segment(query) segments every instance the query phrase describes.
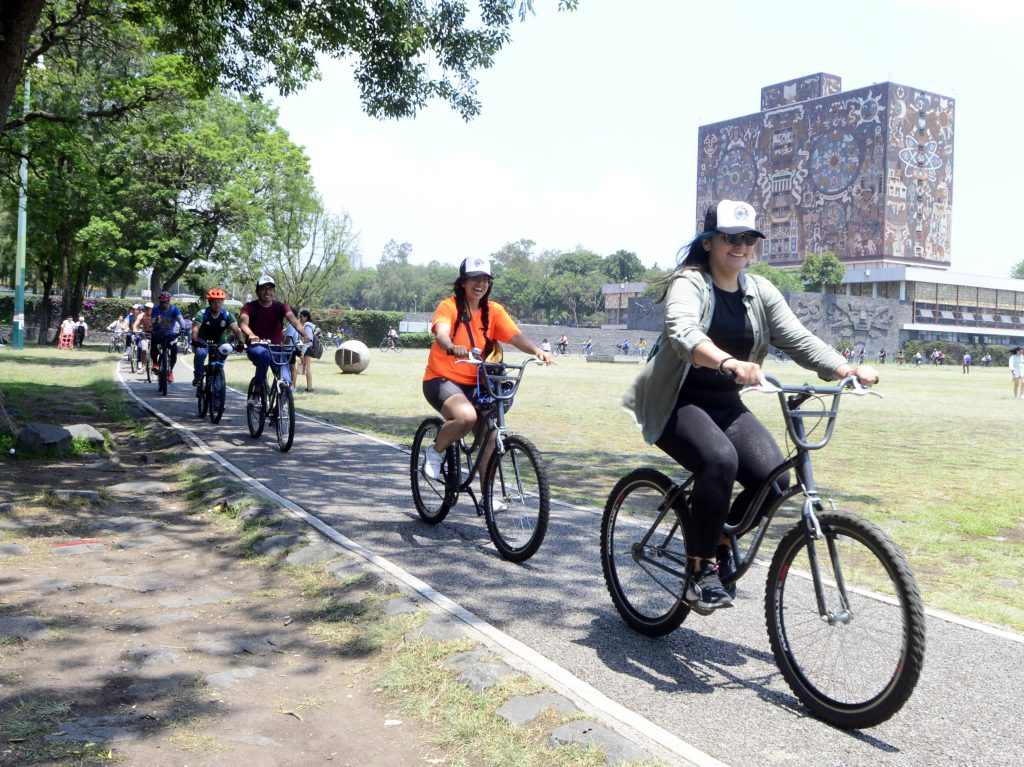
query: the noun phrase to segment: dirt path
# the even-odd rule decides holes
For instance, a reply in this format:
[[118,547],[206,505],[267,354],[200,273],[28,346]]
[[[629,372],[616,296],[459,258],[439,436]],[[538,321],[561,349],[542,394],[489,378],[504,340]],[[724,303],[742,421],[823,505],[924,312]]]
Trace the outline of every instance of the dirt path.
[[[219,479],[208,482],[203,494],[181,479],[181,463],[194,463],[175,436],[156,429],[143,436],[114,435],[122,462],[105,457],[11,462],[0,474],[0,765],[92,763],[91,757],[111,756],[138,765],[407,765],[435,762],[415,723],[393,710],[373,690],[374,649],[355,634],[340,643],[325,615],[353,615],[398,595],[392,588],[352,572],[341,551],[321,545],[291,556],[294,563],[319,559],[330,564],[337,577],[316,583],[295,568],[258,566],[245,557],[254,545],[272,558],[305,533],[261,506],[245,509],[246,526],[208,509],[217,498]],[[118,492],[117,484],[135,481],[151,484]]]

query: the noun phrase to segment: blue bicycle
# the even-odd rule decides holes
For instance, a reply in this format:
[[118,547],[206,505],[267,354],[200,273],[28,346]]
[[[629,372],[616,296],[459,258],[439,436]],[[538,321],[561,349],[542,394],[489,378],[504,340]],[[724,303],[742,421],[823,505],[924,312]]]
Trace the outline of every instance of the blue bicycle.
[[208,414],[211,423],[216,424],[220,422],[225,407],[226,389],[224,366],[227,357],[233,350],[232,346],[226,343],[219,346],[210,347],[206,341],[198,341],[195,346],[209,349],[206,363],[202,371],[200,380],[196,387],[197,407],[198,416],[202,418]]

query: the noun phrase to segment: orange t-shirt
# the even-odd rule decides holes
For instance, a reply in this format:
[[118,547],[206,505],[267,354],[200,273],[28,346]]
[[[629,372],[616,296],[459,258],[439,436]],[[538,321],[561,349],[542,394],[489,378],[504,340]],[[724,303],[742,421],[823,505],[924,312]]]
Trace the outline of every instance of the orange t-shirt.
[[[472,364],[455,364],[456,358],[448,355],[435,340],[431,346],[423,381],[442,377],[457,383],[474,384],[477,379],[476,366]],[[505,344],[521,332],[504,307],[493,301],[488,301],[489,313],[489,325],[487,337]],[[438,323],[449,324],[449,332],[454,328],[457,315],[455,297],[450,297],[440,303],[435,311],[431,325],[432,332]],[[482,322],[482,312],[478,309],[470,318],[474,343],[482,350],[486,342]],[[470,348],[474,345],[470,341],[469,331],[465,322],[461,322],[451,342]]]

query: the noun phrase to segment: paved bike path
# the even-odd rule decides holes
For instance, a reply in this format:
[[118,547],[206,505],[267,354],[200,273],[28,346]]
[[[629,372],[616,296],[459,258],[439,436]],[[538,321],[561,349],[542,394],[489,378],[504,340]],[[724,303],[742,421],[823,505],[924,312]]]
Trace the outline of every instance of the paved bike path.
[[493,549],[484,524],[464,498],[440,526],[428,526],[419,520],[409,495],[408,454],[374,439],[299,416],[294,447],[288,455],[279,453],[271,427],[258,441],[247,435],[242,396],[231,392],[222,423],[215,427],[196,418],[193,391],[181,365],[181,383],[171,385],[168,397],[160,397],[154,385],[128,379],[135,394],[191,430],[232,464],[361,545],[383,557],[624,706],[720,761],[735,765],[1024,765],[1024,745],[1019,736],[1019,713],[1024,706],[1024,637],[1006,632],[986,632],[929,616],[925,668],[915,693],[901,712],[881,726],[858,733],[846,733],[814,720],[788,690],[774,662],[764,628],[764,570],[756,569],[740,583],[737,607],[706,619],[693,615],[671,636],[652,640],[632,632],[619,618],[605,589],[599,558],[599,515],[594,511],[555,506],[545,544],[531,560],[519,566],[502,561]]

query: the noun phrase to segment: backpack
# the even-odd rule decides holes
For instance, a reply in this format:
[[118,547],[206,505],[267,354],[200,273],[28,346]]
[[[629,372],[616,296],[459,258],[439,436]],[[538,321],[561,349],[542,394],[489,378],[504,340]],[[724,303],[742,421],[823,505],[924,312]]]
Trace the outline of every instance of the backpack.
[[308,352],[309,355],[316,359],[321,359],[324,350],[322,341],[318,327],[312,334],[312,344]]

